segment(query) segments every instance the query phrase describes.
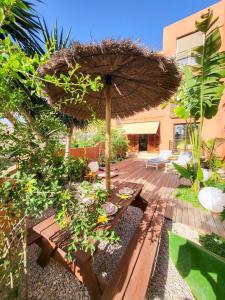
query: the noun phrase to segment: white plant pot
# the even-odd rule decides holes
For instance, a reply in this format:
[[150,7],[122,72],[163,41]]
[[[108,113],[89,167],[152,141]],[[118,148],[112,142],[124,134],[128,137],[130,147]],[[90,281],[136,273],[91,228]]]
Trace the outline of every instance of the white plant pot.
[[220,189],[213,187],[205,187],[201,189],[198,195],[199,202],[200,202],[203,207],[213,212],[218,213],[222,212],[225,206],[225,193],[223,193]]
[[205,182],[209,180],[213,174],[212,170],[206,169],[205,168],[201,168],[203,173],[203,177],[202,182]]

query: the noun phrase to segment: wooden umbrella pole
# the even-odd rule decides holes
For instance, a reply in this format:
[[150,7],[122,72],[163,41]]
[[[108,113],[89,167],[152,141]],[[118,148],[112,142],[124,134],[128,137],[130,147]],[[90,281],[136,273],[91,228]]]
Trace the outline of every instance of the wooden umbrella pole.
[[105,150],[105,157],[106,175],[106,189],[109,193],[110,189],[110,169],[111,153],[110,149],[111,139],[111,84],[107,83],[109,84],[106,83],[105,89],[106,93],[106,131]]

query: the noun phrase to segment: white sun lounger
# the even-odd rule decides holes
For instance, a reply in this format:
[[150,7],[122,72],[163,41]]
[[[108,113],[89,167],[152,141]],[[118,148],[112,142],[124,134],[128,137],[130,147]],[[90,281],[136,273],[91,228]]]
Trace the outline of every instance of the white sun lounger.
[[172,151],[168,150],[162,150],[158,156],[152,158],[147,160],[146,163],[146,168],[151,167],[156,168],[158,171],[159,167],[166,165],[164,164],[170,161],[168,160],[171,155],[172,155]]

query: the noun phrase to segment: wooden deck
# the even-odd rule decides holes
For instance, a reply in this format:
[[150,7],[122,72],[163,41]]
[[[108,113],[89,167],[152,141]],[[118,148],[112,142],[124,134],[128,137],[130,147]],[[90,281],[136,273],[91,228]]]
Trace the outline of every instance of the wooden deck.
[[167,207],[166,205],[165,217],[174,221],[191,226],[199,231],[203,231],[207,233],[211,233],[213,232],[221,236],[225,237],[225,222],[221,222],[220,218],[218,214],[213,214],[202,209],[195,208],[189,203],[174,199],[173,193],[176,187],[185,182],[181,180],[177,174],[167,173],[162,170],[157,171],[157,170],[150,168],[146,169],[144,159],[130,158],[121,162],[120,162],[115,165],[119,170],[119,176],[112,179],[112,183],[117,181],[121,182],[126,181],[139,183],[144,185],[141,196],[149,202],[162,200],[166,201]]

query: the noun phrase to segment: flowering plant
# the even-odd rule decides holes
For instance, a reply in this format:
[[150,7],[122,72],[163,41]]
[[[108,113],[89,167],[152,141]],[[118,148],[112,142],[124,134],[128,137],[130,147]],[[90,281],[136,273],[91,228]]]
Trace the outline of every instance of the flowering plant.
[[69,230],[71,234],[69,244],[67,258],[71,261],[73,252],[79,250],[89,251],[93,254],[96,248],[96,244],[99,242],[104,241],[111,243],[118,241],[118,238],[114,231],[106,230],[100,230],[96,228],[99,223],[105,223],[109,220],[104,209],[102,209],[102,204],[106,202],[108,194],[102,184],[98,182],[91,183],[84,180],[82,183],[73,184],[67,194],[63,202],[62,200],[56,208],[56,217],[60,225],[64,229]]

